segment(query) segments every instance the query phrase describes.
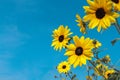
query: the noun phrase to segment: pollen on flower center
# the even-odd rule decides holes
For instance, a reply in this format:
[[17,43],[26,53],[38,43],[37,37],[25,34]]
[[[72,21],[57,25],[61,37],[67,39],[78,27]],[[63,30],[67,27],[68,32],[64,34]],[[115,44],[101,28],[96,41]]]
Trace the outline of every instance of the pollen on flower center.
[[105,12],[103,8],[99,8],[97,9],[95,14],[98,19],[102,19],[105,15]]
[[65,69],[66,67],[66,65],[63,65],[62,68]]
[[77,47],[75,51],[75,54],[79,56],[80,55],[83,53],[83,48],[81,47]]
[[64,35],[60,35],[62,36],[59,36],[59,42],[62,42],[64,39]]
[[117,4],[118,2],[119,4],[119,0],[112,0],[113,2]]

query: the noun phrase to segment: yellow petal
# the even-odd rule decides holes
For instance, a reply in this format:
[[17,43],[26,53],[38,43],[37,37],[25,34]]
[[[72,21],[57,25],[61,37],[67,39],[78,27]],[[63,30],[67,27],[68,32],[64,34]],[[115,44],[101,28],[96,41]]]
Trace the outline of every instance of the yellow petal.
[[75,51],[68,51],[63,55],[71,56],[75,54]]
[[80,46],[80,41],[78,36],[74,36],[73,39],[76,47]]
[[73,55],[69,57],[68,60],[69,63],[72,64],[75,62],[78,56],[74,55]]
[[86,58],[85,57],[81,55],[81,62],[84,64],[86,64]]
[[99,25],[97,29],[97,30],[99,33],[101,29],[101,25]]
[[78,56],[73,66],[75,69],[79,64],[79,58]]
[[90,29],[92,29],[96,27],[98,25],[99,21],[99,20],[95,18],[91,20],[88,26],[89,26]]
[[84,37],[83,35],[80,39],[80,43],[83,44],[84,42]]
[[76,48],[74,44],[73,44],[71,44],[67,46],[68,50],[71,51],[69,50],[74,51]]
[[95,10],[97,7],[98,9],[98,5],[94,2],[90,0],[87,0],[87,2],[90,6],[91,8]]
[[110,22],[109,17],[107,14],[103,20],[106,25],[106,26],[110,26]]
[[95,16],[94,14],[87,14],[87,15],[83,17],[84,22],[86,22],[91,20],[96,17]]

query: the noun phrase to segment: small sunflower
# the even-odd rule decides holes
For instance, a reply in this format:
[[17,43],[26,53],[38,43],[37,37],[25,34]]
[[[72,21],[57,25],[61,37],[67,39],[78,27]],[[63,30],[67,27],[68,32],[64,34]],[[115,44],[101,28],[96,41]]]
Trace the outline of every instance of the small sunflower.
[[114,10],[116,11],[120,11],[120,0],[110,0],[113,2]]
[[106,66],[100,63],[100,64],[97,65],[96,68],[94,68],[96,74],[99,75],[104,75],[105,72],[108,68],[108,66]]
[[67,50],[65,54],[63,54],[68,56],[68,62],[71,64],[73,64],[74,68],[79,65],[80,66],[82,66],[82,64],[86,64],[86,60],[91,60],[91,57],[93,57],[92,48],[91,44],[91,40],[92,39],[88,38],[85,39],[83,35],[80,39],[78,36],[74,36],[73,38],[74,44],[71,44],[67,46]]
[[102,27],[102,29],[106,29],[112,24],[110,23],[115,23],[116,22],[115,18],[119,17],[119,14],[115,12],[112,12],[112,2],[107,0],[87,0],[87,1],[90,6],[86,6],[82,7],[85,9],[86,14],[87,15],[83,17],[85,18],[83,18],[85,22],[89,22],[88,27],[91,29],[95,28],[97,25],[97,30],[99,33]]
[[61,73],[68,73],[66,72],[70,71],[70,66],[68,62],[64,61],[65,62],[61,62],[57,67],[58,72]]
[[112,69],[108,70],[105,72],[105,78],[108,79],[112,73],[113,74],[115,71]]
[[96,40],[92,40],[93,49],[94,48],[99,48],[102,44],[98,41]]
[[111,60],[109,55],[106,55],[106,56],[102,58],[102,62],[107,63],[109,63]]
[[71,30],[67,28],[69,27],[68,26],[64,27],[63,25],[60,25],[59,28],[54,30],[53,33],[52,37],[54,38],[52,42],[52,45],[50,46],[54,46],[55,51],[56,50],[60,50],[65,47],[70,39],[69,36],[73,33],[69,31]]
[[84,35],[86,32],[86,28],[85,24],[81,18],[78,14],[76,14],[76,15],[77,20],[75,21],[79,23],[77,24],[80,28],[80,33],[81,31]]
[[111,62],[109,61],[111,60],[109,55],[106,55],[105,58],[107,62]]

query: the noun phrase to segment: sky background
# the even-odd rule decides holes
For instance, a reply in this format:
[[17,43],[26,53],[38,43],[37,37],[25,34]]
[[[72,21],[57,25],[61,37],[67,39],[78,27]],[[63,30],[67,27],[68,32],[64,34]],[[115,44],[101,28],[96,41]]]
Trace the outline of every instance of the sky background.
[[[79,15],[84,16],[84,11],[82,7],[83,5],[87,5],[86,1],[79,0],[73,1],[75,0],[0,0],[0,80],[55,80],[53,75],[58,75],[58,73],[55,68],[58,64],[58,63],[67,59],[67,57],[63,56],[64,52],[64,50],[60,52],[59,51],[55,51],[51,46],[52,38],[51,36],[54,29],[58,28],[59,25],[64,25],[64,26],[68,25],[71,30],[74,34],[72,35],[77,35],[82,36],[82,35],[79,31],[79,27],[75,26],[78,24],[75,21],[75,17],[76,13],[81,14]],[[119,50],[120,46],[120,42],[117,42],[113,47],[110,42],[114,39],[118,37],[119,37],[119,35],[114,26],[111,26],[110,28],[105,31],[101,33],[97,33],[96,29],[92,30],[89,30],[87,35],[84,35],[87,37],[94,38],[98,40],[103,44],[101,48],[102,49],[106,48],[108,49],[100,54],[101,55],[109,54],[111,57],[113,63],[117,62],[119,59],[120,54],[118,50]],[[85,75],[86,71],[84,70],[84,66],[82,67],[77,67],[76,69],[72,69],[74,73],[78,74],[78,78],[81,80],[85,80]]]

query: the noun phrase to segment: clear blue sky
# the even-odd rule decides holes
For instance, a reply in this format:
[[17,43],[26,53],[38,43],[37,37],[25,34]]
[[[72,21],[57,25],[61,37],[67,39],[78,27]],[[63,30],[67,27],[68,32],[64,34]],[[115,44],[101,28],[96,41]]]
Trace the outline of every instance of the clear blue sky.
[[[79,27],[76,26],[75,17],[76,13],[78,13],[82,16],[84,16],[84,11],[82,7],[83,5],[87,5],[86,1],[78,0],[0,0],[0,80],[54,80],[53,76],[55,75],[53,74],[58,74],[55,68],[56,65],[60,62],[67,59],[68,58],[63,56],[64,52],[64,51],[60,52],[54,51],[52,46],[51,48],[51,45],[52,39],[51,35],[53,30],[62,24],[64,25],[68,25],[71,30],[74,34],[75,35],[79,35],[79,36],[83,35],[79,32]],[[97,33],[96,29],[89,31],[87,35],[85,35],[85,36],[97,39],[104,45],[100,48],[105,48],[109,49],[104,52],[100,55],[110,54],[113,61],[114,63],[118,60],[120,55],[118,49],[119,51],[120,45],[119,47],[120,42],[119,42],[113,46],[111,45],[110,41],[119,36],[115,28],[115,27],[112,26],[107,30],[102,33]],[[86,72],[81,70],[85,69],[83,68],[85,67],[80,68],[81,67],[77,68],[77,72],[74,68],[73,72],[79,73],[78,77],[79,75],[80,80],[84,80],[83,72],[84,73]]]

